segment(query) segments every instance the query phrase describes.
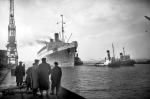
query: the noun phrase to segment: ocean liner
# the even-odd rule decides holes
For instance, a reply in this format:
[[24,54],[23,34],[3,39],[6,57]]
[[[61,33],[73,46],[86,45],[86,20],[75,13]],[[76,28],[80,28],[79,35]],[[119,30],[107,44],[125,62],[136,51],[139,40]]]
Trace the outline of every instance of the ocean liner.
[[40,59],[44,57],[47,58],[48,64],[49,62],[52,66],[55,61],[58,62],[61,67],[67,67],[74,66],[75,62],[76,48],[77,50],[78,45],[77,41],[74,41],[70,43],[66,42],[65,43],[64,36],[64,30],[63,23],[64,25],[63,19],[63,15],[61,15],[62,19],[62,33],[61,37],[63,38],[60,38],[60,34],[59,33],[55,33],[54,35],[54,39],[51,38],[50,41],[45,43],[46,45],[37,53],[39,58],[40,58]]

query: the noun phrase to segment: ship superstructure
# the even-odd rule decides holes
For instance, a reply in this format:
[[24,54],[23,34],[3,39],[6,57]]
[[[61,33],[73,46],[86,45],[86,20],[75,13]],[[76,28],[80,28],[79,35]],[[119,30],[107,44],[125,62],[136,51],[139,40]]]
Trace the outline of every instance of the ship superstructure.
[[135,63],[135,61],[130,58],[130,55],[126,55],[124,46],[123,49],[123,53],[120,53],[120,65],[131,66],[133,66]]
[[47,58],[47,60],[50,64],[54,65],[53,64],[55,61],[59,63],[59,65],[63,67],[74,66],[75,58],[74,58],[76,53],[77,45],[78,47],[77,41],[74,41],[70,43],[66,42],[65,43],[64,36],[64,30],[63,23],[64,25],[63,19],[63,15],[61,15],[62,19],[62,34],[61,38],[62,37],[61,39],[59,34],[60,33],[55,33],[54,35],[54,39],[51,38],[49,42],[46,42],[44,47],[37,53],[39,57],[39,58],[43,58],[43,57]]

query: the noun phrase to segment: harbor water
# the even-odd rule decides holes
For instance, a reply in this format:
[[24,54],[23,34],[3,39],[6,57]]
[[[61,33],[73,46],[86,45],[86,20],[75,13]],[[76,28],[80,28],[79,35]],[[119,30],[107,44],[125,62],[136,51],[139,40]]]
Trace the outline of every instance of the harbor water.
[[[134,66],[122,67],[113,68],[109,67],[105,67],[85,66],[80,66],[72,67],[62,68],[63,73],[62,80],[62,86],[84,97],[88,99],[146,99],[150,98],[150,65],[148,64],[138,64]],[[9,73],[8,76],[4,81],[1,86],[6,85],[11,85],[15,84],[15,77],[11,77]]]
[[135,66],[121,67],[114,68],[106,67],[101,67],[87,66],[83,66],[71,68],[63,68],[63,74],[62,85],[67,88],[89,99],[147,99],[149,98],[150,99],[150,64],[135,64]]

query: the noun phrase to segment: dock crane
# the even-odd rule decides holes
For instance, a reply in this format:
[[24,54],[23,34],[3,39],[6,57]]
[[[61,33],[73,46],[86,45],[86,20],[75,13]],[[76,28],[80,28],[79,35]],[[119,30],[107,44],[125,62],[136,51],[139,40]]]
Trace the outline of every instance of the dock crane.
[[150,17],[146,16],[144,16],[146,19],[150,21]]
[[[150,17],[146,16],[143,16],[149,21],[150,23]],[[147,30],[144,32],[149,32]]]
[[9,17],[8,32],[8,42],[6,48],[7,46],[7,56],[8,60],[7,64],[10,66],[11,70],[11,75],[13,75],[14,77],[15,73],[15,69],[18,64],[18,53],[17,48],[16,33],[16,27],[15,22],[14,7],[14,0],[9,0],[10,5],[9,8]]

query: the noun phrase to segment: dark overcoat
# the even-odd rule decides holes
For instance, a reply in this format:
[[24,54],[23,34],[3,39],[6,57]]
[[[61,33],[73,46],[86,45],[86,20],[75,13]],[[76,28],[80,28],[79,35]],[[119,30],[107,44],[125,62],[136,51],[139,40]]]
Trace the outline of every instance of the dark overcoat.
[[30,85],[32,87],[31,83],[32,85],[32,78],[31,71],[32,67],[29,67],[26,72],[27,76],[26,74],[26,81],[27,85]]
[[60,86],[61,81],[62,71],[60,67],[56,66],[52,69],[51,76],[51,80],[53,85],[57,86],[59,84]]
[[50,64],[49,64],[45,62],[46,63],[41,63],[38,68],[38,75],[39,89],[42,90],[48,90],[50,86],[48,85],[50,85],[49,78],[49,77],[51,70]]
[[16,82],[21,83],[23,82],[23,77],[25,74],[25,70],[23,66],[22,65],[18,65],[20,66],[17,66],[15,72],[16,78]]

